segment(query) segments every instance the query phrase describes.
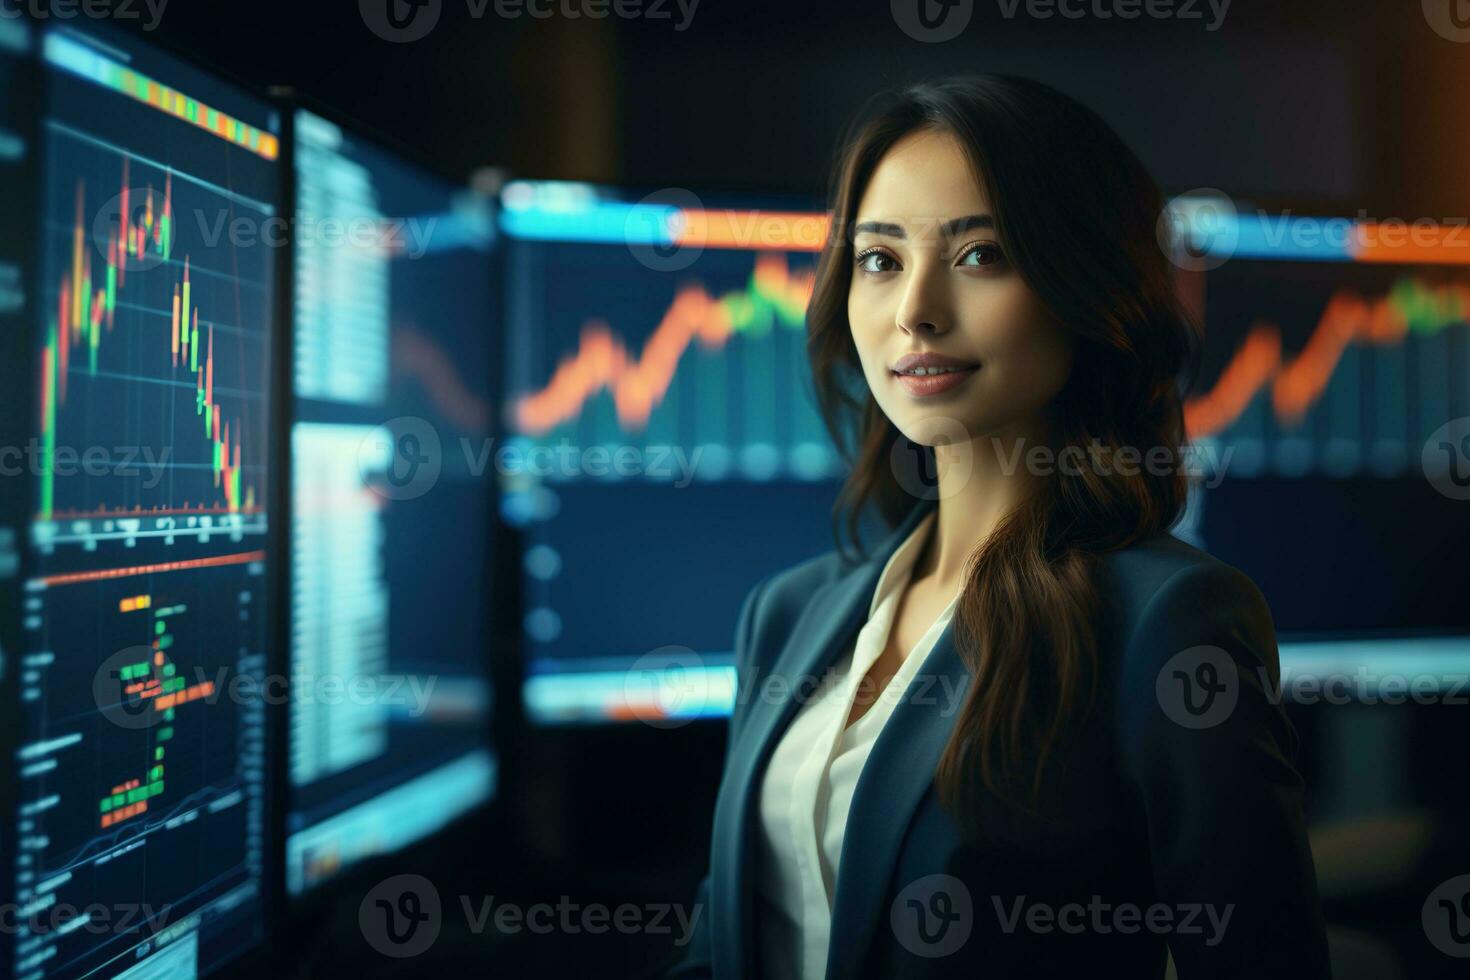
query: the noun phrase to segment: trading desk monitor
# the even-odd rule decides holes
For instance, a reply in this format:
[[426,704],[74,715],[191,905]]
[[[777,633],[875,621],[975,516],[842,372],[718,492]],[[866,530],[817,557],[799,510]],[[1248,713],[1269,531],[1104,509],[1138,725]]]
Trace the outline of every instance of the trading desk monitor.
[[64,28],[36,35],[44,87],[37,158],[40,168],[28,392],[5,391],[6,410],[31,419],[30,517],[22,551],[22,644],[4,667],[18,699],[13,902],[5,927],[16,977],[190,976],[210,970],[261,939],[265,820],[262,686],[268,637],[266,572],[276,557],[267,545],[273,284],[273,252],[258,236],[231,234],[231,226],[257,230],[277,216],[278,121],[272,108],[119,34]]
[[1202,481],[1181,534],[1252,576],[1270,602],[1287,671],[1363,673],[1370,694],[1376,676],[1440,675],[1470,669],[1470,604],[1464,601],[1462,561],[1470,546],[1470,357],[1470,285],[1458,229],[1408,229],[1357,221],[1267,214],[1242,208],[1218,228],[1218,241],[1180,279],[1187,301],[1203,315],[1207,339],[1201,380],[1186,404],[1186,419]]
[[290,788],[286,882],[292,894],[301,893],[366,857],[403,847],[492,796],[496,768],[488,743],[488,615],[493,602],[487,577],[494,511],[490,432],[491,309],[490,248],[495,226],[489,205],[308,112],[294,115],[294,411],[291,428],[291,633]]
[[507,269],[506,452],[497,467],[503,485],[502,512],[523,534],[524,705],[530,718],[547,723],[643,719],[652,723],[726,714],[733,700],[732,638],[739,602],[753,584],[773,570],[833,548],[829,518],[842,468],[816,410],[805,352],[805,311],[827,222],[823,213],[746,199],[695,199],[686,192],[651,198],[575,183],[512,182],[502,194]]
[[[637,718],[647,721],[726,713],[733,695],[729,643],[739,599],[759,577],[830,548],[827,517],[841,469],[813,408],[802,326],[819,234],[793,232],[819,216],[701,203],[686,194],[650,200],[580,184],[512,183],[504,193],[508,296],[505,423],[512,436],[501,472],[505,519],[523,529],[525,705],[531,718],[548,722]],[[1380,230],[1359,223],[1351,247],[1310,247],[1291,218],[1258,214],[1233,218],[1227,259],[1181,277],[1181,288],[1206,324],[1204,369],[1186,409],[1196,487],[1177,533],[1243,569],[1260,584],[1272,607],[1287,673],[1366,672],[1365,693],[1383,673],[1440,675],[1470,666],[1470,607],[1457,593],[1470,527],[1462,511],[1470,490],[1470,291],[1452,235],[1435,247],[1389,248]]]

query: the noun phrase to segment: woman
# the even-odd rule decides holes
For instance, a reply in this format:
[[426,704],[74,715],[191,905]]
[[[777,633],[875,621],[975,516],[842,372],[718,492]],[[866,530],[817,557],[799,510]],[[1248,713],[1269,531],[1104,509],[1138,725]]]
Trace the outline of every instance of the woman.
[[1141,163],[1093,112],[1044,85],[1017,77],[981,76],[915,86],[871,106],[848,136],[835,181],[831,227],[808,312],[809,352],[823,417],[852,466],[838,503],[852,537],[868,503],[896,526],[874,551],[853,561],[838,550],[766,577],[746,596],[737,624],[738,689],[696,932],[673,977],[1163,977],[1171,952],[1180,978],[1328,977],[1327,953],[1294,756],[1298,740],[1277,699],[1278,661],[1270,609],[1248,577],[1169,534],[1186,502],[1181,391],[1197,360],[1197,333],[1175,300],[1168,261],[1155,236],[1163,202]]

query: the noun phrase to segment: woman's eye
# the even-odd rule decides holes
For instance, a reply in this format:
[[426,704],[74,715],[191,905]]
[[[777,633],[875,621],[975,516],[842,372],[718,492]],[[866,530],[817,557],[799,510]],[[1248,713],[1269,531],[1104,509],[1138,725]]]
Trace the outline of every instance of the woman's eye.
[[[891,256],[879,251],[864,253],[858,256],[856,261],[860,270],[869,273],[879,273],[892,271],[896,264]],[[889,263],[885,267],[884,263]]]
[[1003,256],[999,249],[993,245],[982,244],[974,246],[965,252],[961,257],[959,264],[977,267],[990,267],[998,265],[1003,261]]

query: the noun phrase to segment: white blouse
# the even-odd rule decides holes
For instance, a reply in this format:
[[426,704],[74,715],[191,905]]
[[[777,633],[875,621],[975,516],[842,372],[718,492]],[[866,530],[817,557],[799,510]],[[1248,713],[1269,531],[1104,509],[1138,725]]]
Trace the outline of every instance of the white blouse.
[[888,560],[878,580],[868,617],[852,650],[830,668],[809,699],[799,709],[774,750],[762,782],[759,803],[761,827],[756,884],[758,942],[764,975],[769,980],[813,980],[825,974],[835,881],[848,812],[857,781],[875,739],[955,611],[959,592],[905,659],[889,683],[854,724],[844,729],[857,687],[886,646],[899,600],[936,517],[932,511]]

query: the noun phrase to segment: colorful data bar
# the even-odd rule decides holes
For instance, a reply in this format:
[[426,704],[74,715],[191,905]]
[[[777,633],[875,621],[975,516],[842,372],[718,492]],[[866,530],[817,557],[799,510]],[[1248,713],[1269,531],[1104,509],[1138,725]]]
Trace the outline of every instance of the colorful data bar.
[[1470,265],[1470,226],[1442,224],[1428,220],[1373,220],[1331,216],[1314,216],[1249,212],[1222,198],[1182,196],[1171,202],[1171,213],[1182,236],[1187,236],[1193,254],[1223,261],[1234,258],[1280,261],[1379,263],[1429,265]]
[[182,679],[178,679],[181,685],[175,690],[168,690],[166,685],[163,693],[159,694],[155,701],[155,709],[161,711],[191,701],[211,696],[214,692],[214,682],[206,681],[187,687],[182,686]]
[[693,209],[602,201],[580,211],[507,210],[502,212],[502,230],[521,239],[635,244],[670,247],[681,246],[764,251],[817,252],[824,245],[829,217],[816,212],[788,212],[730,209],[723,210]]
[[751,209],[705,209],[644,202],[632,203],[608,199],[591,185],[549,182],[511,182],[503,193],[502,231],[521,239],[633,244],[670,247],[682,246],[763,251],[818,252],[825,242],[830,221],[826,213]]
[[130,68],[84,44],[57,34],[46,37],[44,52],[46,61],[55,66],[127,96],[200,128],[268,160],[275,160],[279,153],[279,140],[275,135],[249,125]]

